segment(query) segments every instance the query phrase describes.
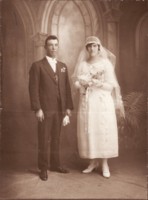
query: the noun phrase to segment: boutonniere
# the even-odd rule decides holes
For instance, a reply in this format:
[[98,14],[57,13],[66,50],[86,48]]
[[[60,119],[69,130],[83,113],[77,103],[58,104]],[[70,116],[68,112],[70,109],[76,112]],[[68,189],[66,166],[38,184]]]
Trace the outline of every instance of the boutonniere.
[[62,67],[61,70],[62,73],[65,73],[66,69],[65,67]]

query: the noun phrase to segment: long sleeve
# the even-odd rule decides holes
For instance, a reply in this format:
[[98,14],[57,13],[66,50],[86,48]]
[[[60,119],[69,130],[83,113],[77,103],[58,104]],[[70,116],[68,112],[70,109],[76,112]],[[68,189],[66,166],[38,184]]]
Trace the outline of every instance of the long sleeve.
[[106,63],[105,83],[103,85],[104,88],[108,89],[110,88],[111,90],[109,91],[112,91],[112,96],[114,101],[115,107],[115,108],[120,110],[124,118],[125,114],[124,113],[124,107],[121,94],[120,90],[120,86],[119,85],[115,74],[114,69],[112,65],[108,60]]
[[40,74],[39,67],[34,63],[33,63],[30,70],[29,75],[29,90],[31,105],[32,110],[36,111],[40,109],[41,107],[39,97],[39,90],[40,78]]
[[106,82],[104,84],[103,82],[102,89],[110,91],[112,91],[113,87],[112,85]]
[[87,70],[86,66],[86,62],[82,61],[84,62],[80,62],[79,64],[79,68],[78,66],[74,73],[72,77],[73,79],[73,83],[75,88],[78,89],[82,89],[83,86],[81,85],[78,77],[84,74],[88,73]]
[[70,81],[69,82],[68,70],[66,70],[66,105],[67,109],[71,109],[72,111],[73,107],[73,104],[71,92]]
[[108,89],[112,89],[111,90],[114,88],[118,87],[119,86],[115,75],[114,69],[111,63],[107,60],[106,59],[105,68],[105,74],[104,87]]

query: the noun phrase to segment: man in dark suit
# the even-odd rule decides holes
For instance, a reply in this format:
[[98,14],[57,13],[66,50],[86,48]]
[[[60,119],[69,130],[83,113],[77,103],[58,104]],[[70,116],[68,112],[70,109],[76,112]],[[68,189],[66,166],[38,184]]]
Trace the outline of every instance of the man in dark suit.
[[59,150],[60,142],[60,133],[63,119],[66,115],[69,116],[71,115],[71,110],[73,109],[73,105],[69,80],[68,76],[68,72],[67,68],[65,64],[56,60],[56,58],[58,47],[58,38],[53,35],[49,35],[45,41],[45,45],[46,55],[43,59],[33,63],[30,70],[29,77],[29,89],[32,111],[33,109],[38,120],[38,166],[40,170],[40,178],[44,181],[48,179],[48,175],[47,171],[50,164],[50,171],[54,171],[62,173],[68,173],[68,171],[60,166]]

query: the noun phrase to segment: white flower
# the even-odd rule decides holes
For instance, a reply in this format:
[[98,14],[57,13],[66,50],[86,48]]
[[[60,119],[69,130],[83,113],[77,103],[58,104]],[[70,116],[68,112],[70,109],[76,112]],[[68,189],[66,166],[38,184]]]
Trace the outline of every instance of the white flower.
[[62,66],[61,71],[63,74],[66,70],[66,68],[64,67],[63,68]]
[[[82,92],[80,93],[86,94],[87,88],[92,86],[101,87],[102,87],[104,80],[104,70],[99,70],[96,68],[91,68],[87,73],[79,75],[78,78],[78,83],[76,85],[77,88],[81,88]],[[79,87],[77,87],[78,85],[79,82]]]
[[79,75],[78,78],[80,84],[84,86],[88,86],[90,84],[91,80],[91,75],[87,73],[85,74]]

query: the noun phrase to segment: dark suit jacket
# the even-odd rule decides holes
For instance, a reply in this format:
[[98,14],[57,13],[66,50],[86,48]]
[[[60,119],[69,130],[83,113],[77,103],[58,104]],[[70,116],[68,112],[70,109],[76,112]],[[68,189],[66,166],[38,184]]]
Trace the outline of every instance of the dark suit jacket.
[[41,108],[44,112],[49,113],[53,111],[57,110],[57,89],[59,86],[59,95],[61,100],[61,104],[62,112],[64,113],[66,109],[73,109],[73,104],[71,94],[70,84],[69,81],[67,68],[65,64],[61,62],[57,61],[56,67],[57,65],[58,84],[55,78],[55,74],[52,69],[47,60],[46,57],[41,60],[33,63],[30,70],[29,77],[29,89],[31,104],[32,110],[36,111],[40,109]]

